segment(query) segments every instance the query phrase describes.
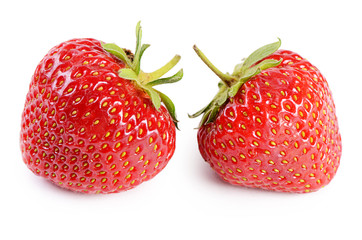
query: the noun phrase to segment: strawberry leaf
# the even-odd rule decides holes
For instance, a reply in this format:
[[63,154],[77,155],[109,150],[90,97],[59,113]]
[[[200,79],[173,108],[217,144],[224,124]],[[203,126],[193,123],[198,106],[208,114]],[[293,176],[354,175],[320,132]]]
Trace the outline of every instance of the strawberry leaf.
[[170,114],[171,118],[172,118],[175,125],[178,130],[179,130],[178,125],[178,121],[176,115],[175,106],[171,99],[166,95],[161,92],[156,90],[156,91],[159,95],[166,108]]
[[281,40],[279,39],[279,41],[260,48],[255,51],[241,63],[236,65],[232,75],[223,73],[214,66],[198,48],[194,44],[194,50],[201,59],[221,80],[218,85],[219,91],[210,103],[205,107],[194,114],[188,116],[194,118],[204,114],[199,126],[202,126],[215,120],[221,107],[227,102],[229,98],[234,97],[245,82],[249,81],[253,77],[260,73],[266,69],[277,66],[281,63],[282,59],[278,61],[273,59],[268,59],[262,60],[277,51],[281,44]]
[[128,68],[123,68],[125,69],[121,69],[118,73],[119,77],[130,80],[136,80],[137,82],[138,77],[137,75],[132,69]]
[[170,77],[157,79],[149,82],[145,85],[148,86],[154,86],[169,83],[173,83],[177,82],[181,80],[183,76],[183,69],[182,69],[177,72],[177,73]]
[[127,56],[127,55],[124,50],[115,44],[113,43],[102,43],[102,45],[103,49],[117,57],[123,61],[130,67],[132,66],[132,62],[131,61]]
[[195,118],[203,114],[209,110],[213,104],[213,101],[208,104],[208,105],[197,112],[195,113],[190,115],[190,114],[187,115],[191,118]]
[[153,104],[157,111],[158,109],[159,111],[159,109],[161,105],[161,100],[160,96],[155,89],[148,87],[144,87],[143,89],[145,90],[150,97]]
[[281,45],[281,41],[278,37],[278,41],[270,44],[268,44],[256,50],[243,62],[242,69],[246,69],[250,67],[259,61],[270,55],[276,51],[278,50]]
[[136,52],[135,57],[133,63],[133,67],[136,74],[139,74],[140,72],[140,61],[144,52],[150,45],[148,44],[143,44],[138,52]]
[[163,102],[174,122],[177,128],[177,122],[175,110],[175,107],[171,99],[164,94],[152,88],[154,86],[167,83],[173,83],[178,81],[182,79],[183,75],[183,69],[179,70],[177,73],[170,77],[162,78],[161,77],[174,67],[179,61],[181,57],[179,55],[175,55],[171,60],[159,69],[150,73],[146,73],[141,70],[140,65],[141,59],[145,50],[151,45],[147,44],[141,44],[142,34],[142,29],[139,21],[136,27],[136,48],[135,53],[132,62],[128,57],[125,51],[114,43],[109,44],[103,43],[102,46],[105,50],[117,57],[123,61],[127,64],[126,68],[120,69],[118,73],[119,77],[129,80],[134,81],[136,86],[146,92],[149,96],[155,109],[159,111],[162,102]]

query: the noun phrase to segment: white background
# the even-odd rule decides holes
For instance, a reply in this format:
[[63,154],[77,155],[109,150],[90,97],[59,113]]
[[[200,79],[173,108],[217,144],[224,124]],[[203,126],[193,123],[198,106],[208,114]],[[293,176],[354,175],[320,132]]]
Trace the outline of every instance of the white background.
[[[1,1],[0,8],[1,37],[0,42],[0,109],[1,147],[0,177],[1,190],[0,201],[0,239],[198,239],[329,239],[362,239],[361,220],[362,213],[361,180],[362,161],[361,150],[362,89],[361,64],[361,18],[359,1],[289,1],[160,1],[156,0],[144,1],[75,1]],[[123,47],[135,49],[135,26],[140,19],[143,27],[143,42],[152,44],[144,56],[142,64],[144,72],[155,70],[177,53],[183,57],[172,73],[183,67],[184,79],[178,83],[157,88],[171,96],[177,108],[181,131],[177,132],[177,149],[167,167],[153,179],[127,192],[105,195],[85,195],[63,190],[36,176],[30,172],[22,161],[19,146],[20,118],[30,79],[37,64],[50,48],[64,41],[77,37],[91,37],[107,42],[114,42]],[[334,97],[342,135],[343,152],[339,171],[331,183],[320,191],[308,194],[284,194],[232,186],[222,182],[202,159],[198,151],[196,137],[199,119],[189,119],[186,113],[193,113],[206,104],[216,93],[218,80],[197,57],[191,48],[195,42],[216,66],[223,71],[232,71],[235,64],[262,45],[276,41],[279,36],[282,40],[282,48],[297,52],[317,66],[327,79]]]

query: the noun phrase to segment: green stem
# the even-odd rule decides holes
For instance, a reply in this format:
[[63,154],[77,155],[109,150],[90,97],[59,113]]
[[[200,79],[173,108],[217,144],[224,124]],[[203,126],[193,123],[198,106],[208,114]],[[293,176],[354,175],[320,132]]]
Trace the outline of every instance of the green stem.
[[181,56],[179,55],[175,55],[171,60],[162,67],[159,69],[153,72],[149,73],[147,73],[148,77],[147,82],[151,82],[152,81],[160,78],[161,77],[173,68],[180,60]]
[[222,72],[214,66],[211,62],[196,45],[192,46],[196,53],[207,66],[223,81],[227,86],[231,86],[237,79],[234,77],[229,75]]

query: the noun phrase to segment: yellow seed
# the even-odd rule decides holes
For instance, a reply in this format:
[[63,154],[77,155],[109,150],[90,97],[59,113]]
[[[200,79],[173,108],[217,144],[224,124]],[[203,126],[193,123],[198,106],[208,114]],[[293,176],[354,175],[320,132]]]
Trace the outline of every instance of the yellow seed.
[[116,134],[116,138],[120,136],[121,134],[121,132],[117,132]]

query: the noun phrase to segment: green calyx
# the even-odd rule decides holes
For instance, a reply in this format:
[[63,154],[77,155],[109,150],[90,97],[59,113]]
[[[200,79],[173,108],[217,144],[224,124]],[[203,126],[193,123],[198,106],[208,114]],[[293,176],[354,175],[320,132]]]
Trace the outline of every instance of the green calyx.
[[150,45],[148,44],[141,44],[142,30],[139,21],[136,27],[136,50],[132,61],[129,57],[128,57],[124,49],[121,48],[115,44],[111,43],[102,43],[102,47],[108,52],[112,54],[120,59],[126,64],[126,68],[121,69],[118,74],[121,78],[133,81],[135,82],[137,86],[144,90],[149,96],[155,108],[159,110],[162,102],[164,104],[171,116],[177,129],[177,120],[175,111],[175,107],[173,103],[169,97],[157,90],[153,88],[154,86],[169,83],[173,83],[178,81],[182,79],[183,75],[183,69],[179,70],[177,73],[170,77],[162,78],[162,76],[172,69],[179,61],[181,57],[179,55],[175,55],[171,60],[162,67],[155,71],[150,73],[146,73],[141,70],[140,65],[141,59],[144,52]]
[[195,118],[203,114],[199,127],[200,127],[214,121],[221,107],[226,103],[228,99],[234,97],[237,93],[242,85],[253,77],[260,73],[266,69],[277,66],[282,62],[282,59],[278,60],[268,59],[262,60],[277,51],[281,45],[281,41],[279,38],[278,41],[264,46],[253,52],[249,57],[242,61],[242,63],[236,65],[232,74],[227,73],[223,73],[215,67],[199,49],[194,45],[194,50],[201,59],[221,80],[219,83],[219,91],[208,105],[199,111],[192,115],[189,115],[190,118]]

